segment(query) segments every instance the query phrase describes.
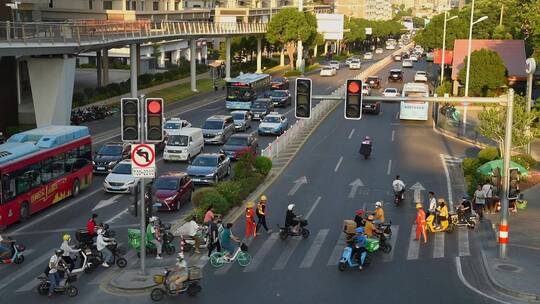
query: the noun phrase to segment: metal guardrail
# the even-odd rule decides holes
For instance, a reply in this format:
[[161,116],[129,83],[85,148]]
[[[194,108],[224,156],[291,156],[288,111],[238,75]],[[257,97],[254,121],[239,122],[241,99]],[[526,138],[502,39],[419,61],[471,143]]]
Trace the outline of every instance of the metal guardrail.
[[141,39],[157,37],[192,36],[214,36],[233,35],[262,34],[266,33],[267,24],[263,23],[217,23],[197,21],[159,21],[141,20],[133,21],[83,20],[81,21],[60,23],[52,22],[0,22],[0,45],[16,43],[49,44],[61,43],[78,44],[106,43],[118,40]]

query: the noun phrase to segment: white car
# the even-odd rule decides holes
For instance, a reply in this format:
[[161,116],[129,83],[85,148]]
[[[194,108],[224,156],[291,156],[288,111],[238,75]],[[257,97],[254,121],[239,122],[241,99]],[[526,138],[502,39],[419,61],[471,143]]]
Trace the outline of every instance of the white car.
[[366,96],[369,96],[371,92],[371,89],[368,84],[364,83],[362,85],[362,94]]
[[179,130],[183,128],[191,127],[193,125],[186,120],[181,119],[177,117],[173,117],[165,121],[164,126],[164,132],[166,133],[171,131],[175,131]]
[[130,193],[132,188],[136,186],[140,179],[133,177],[131,173],[132,167],[131,160],[127,159],[122,161],[118,163],[106,177],[103,183],[103,185],[105,192],[114,193]]
[[412,68],[413,66],[413,61],[410,59],[404,59],[402,62],[402,67],[405,68]]
[[387,88],[383,91],[382,95],[386,97],[398,97],[400,95],[398,90],[395,88]]
[[346,59],[345,62],[346,65],[350,65],[351,61],[358,59],[359,58],[354,57],[350,57]]
[[415,54],[411,54],[413,55],[410,55],[409,59],[412,61],[417,62],[418,60],[418,56]]
[[349,69],[353,70],[354,69],[361,69],[361,61],[358,59],[353,59],[349,64]]
[[336,69],[337,70],[339,70],[340,66],[340,65],[339,61],[330,61],[329,64],[329,66]]
[[386,46],[386,49],[389,50],[395,50],[396,46],[394,44],[390,44]]
[[281,135],[287,130],[289,126],[287,117],[283,114],[276,112],[272,112],[267,115],[259,125],[258,130],[258,135]]
[[376,54],[382,54],[383,53],[383,49],[381,48],[377,48],[375,51]]
[[417,82],[426,82],[428,81],[427,77],[427,73],[424,71],[417,71],[414,77],[414,81]]
[[368,60],[373,59],[373,54],[370,52],[366,52],[363,57],[363,58]]
[[327,66],[323,67],[322,67],[320,71],[320,76],[336,76],[337,72],[335,68]]

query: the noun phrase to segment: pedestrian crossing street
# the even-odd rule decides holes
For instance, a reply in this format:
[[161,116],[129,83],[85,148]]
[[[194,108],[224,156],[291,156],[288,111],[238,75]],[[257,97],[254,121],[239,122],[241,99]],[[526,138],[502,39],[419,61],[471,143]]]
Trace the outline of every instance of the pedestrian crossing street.
[[[247,273],[255,272],[259,270],[279,271],[294,268],[305,269],[323,265],[327,267],[336,266],[346,245],[344,232],[326,229],[311,232],[309,239],[303,239],[299,237],[289,238],[284,241],[279,239],[278,233],[273,233],[269,235],[261,234],[250,244],[249,252],[252,256],[252,263],[240,271]],[[465,228],[458,228],[452,233],[442,233],[428,234],[428,242],[424,245],[423,240],[419,241],[414,240],[416,232],[416,225],[402,228],[398,225],[392,225],[392,236],[389,242],[393,248],[391,252],[387,254],[380,252],[376,253],[375,261],[387,263],[419,260],[451,258],[458,256],[462,257],[471,255],[471,246],[469,242],[469,233],[475,233]],[[189,256],[188,264],[198,266],[202,268],[208,265],[209,258],[205,254]],[[216,275],[225,275],[233,268],[239,267],[234,263],[224,265],[221,269],[215,269],[209,265],[205,270]]]

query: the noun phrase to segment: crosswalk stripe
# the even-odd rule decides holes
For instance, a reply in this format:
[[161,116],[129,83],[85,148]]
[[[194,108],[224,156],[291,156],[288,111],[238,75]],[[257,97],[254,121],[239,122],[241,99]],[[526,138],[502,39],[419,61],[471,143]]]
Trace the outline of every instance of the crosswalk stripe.
[[438,232],[440,233],[435,233],[434,247],[433,250],[433,258],[443,258],[444,256],[444,245],[445,233],[443,232]]
[[215,271],[214,274],[217,275],[223,275],[227,273],[230,269],[235,262],[236,264],[236,261],[229,263],[224,265],[220,268]]
[[278,238],[279,234],[277,233],[272,233],[270,236],[263,244],[254,256],[250,264],[244,270],[244,272],[252,272],[256,270],[264,260],[266,256],[270,251],[274,245]]
[[416,224],[414,224],[411,229],[411,233],[410,234],[408,252],[407,256],[407,260],[414,260],[418,259],[419,255],[420,241],[416,241],[415,239],[416,233]]
[[394,253],[396,249],[396,247],[395,245],[397,240],[399,229],[399,225],[393,225],[391,226],[392,234],[392,238],[388,240],[387,240],[392,247],[392,249],[388,254],[384,254],[383,257],[383,262],[389,262],[393,260]]
[[292,255],[294,251],[299,244],[301,240],[300,238],[290,238],[287,243],[286,246],[282,252],[276,263],[274,265],[272,269],[275,270],[280,270],[284,269],[289,259]]
[[307,268],[311,267],[325,240],[329,232],[329,229],[321,229],[318,233],[308,251],[306,255],[302,261],[300,265],[300,268]]
[[15,291],[18,293],[21,292],[26,292],[31,290],[35,288],[39,285],[39,280],[36,279],[38,278],[33,278],[35,279],[32,279],[24,285]]
[[342,233],[339,238],[330,257],[327,263],[328,266],[334,266],[338,264],[344,248],[346,244],[344,234]]
[[458,244],[459,256],[469,256],[470,254],[469,243],[468,234],[468,230],[458,229]]

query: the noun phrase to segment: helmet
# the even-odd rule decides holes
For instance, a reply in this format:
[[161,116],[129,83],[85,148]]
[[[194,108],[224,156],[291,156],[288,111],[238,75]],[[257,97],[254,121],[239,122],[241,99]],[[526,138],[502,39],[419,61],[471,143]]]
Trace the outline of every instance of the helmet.
[[64,250],[60,249],[56,249],[55,252],[55,254],[60,255],[62,255],[64,252]]
[[363,216],[364,212],[364,210],[360,209],[358,210],[357,211],[356,209],[355,214],[359,216]]
[[155,216],[151,216],[153,217],[150,217],[149,222],[152,223],[158,220],[159,219]]
[[104,229],[98,228],[97,232],[96,230],[97,234],[103,234],[104,231],[102,230]]
[[260,198],[261,201],[267,201],[267,197],[264,195],[263,194]]
[[70,241],[71,240],[71,236],[68,234],[64,234],[63,236],[63,240],[66,241]]
[[374,216],[373,215],[369,215],[367,218],[368,221],[373,221],[374,220]]
[[421,209],[423,207],[421,203],[416,203],[416,209]]
[[252,201],[249,201],[247,204],[247,208],[253,208],[254,204]]
[[369,136],[365,136],[364,140],[370,140],[371,138]]
[[364,229],[363,227],[359,227],[355,229],[355,232],[359,234],[363,234],[364,233]]
[[377,208],[381,208],[382,206],[382,202],[378,201],[375,203],[375,207]]
[[292,209],[296,206],[294,205],[296,204],[292,203],[290,204],[289,204],[287,208],[289,211],[294,210]]

